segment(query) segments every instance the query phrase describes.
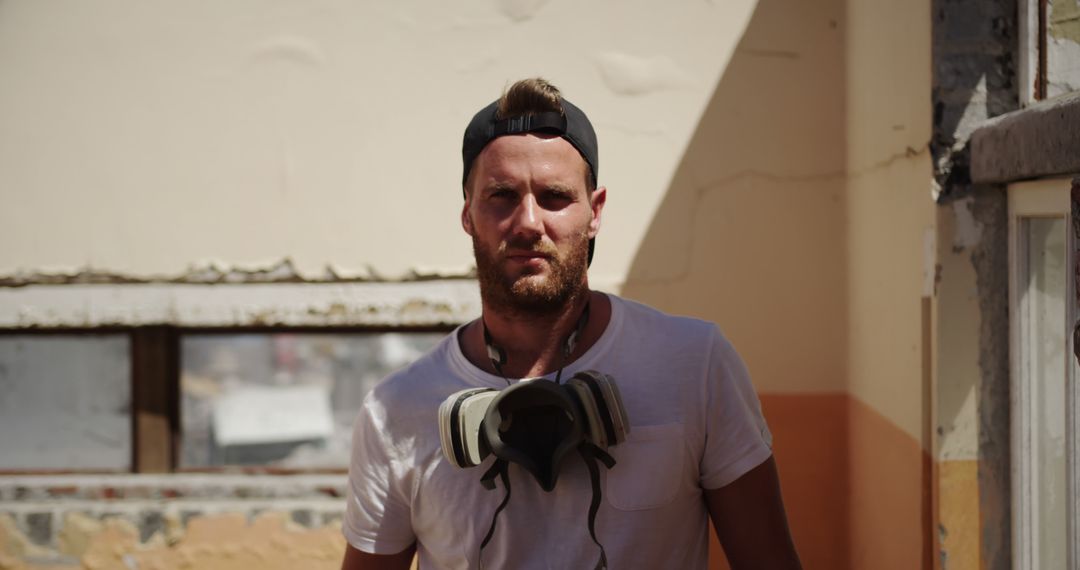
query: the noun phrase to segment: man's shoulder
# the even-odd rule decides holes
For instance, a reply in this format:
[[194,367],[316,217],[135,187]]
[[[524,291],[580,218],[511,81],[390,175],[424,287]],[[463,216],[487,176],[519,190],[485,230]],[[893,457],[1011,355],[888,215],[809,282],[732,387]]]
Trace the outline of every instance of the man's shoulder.
[[454,333],[450,333],[433,347],[411,363],[389,374],[373,387],[369,397],[387,403],[396,402],[404,399],[414,401],[424,398],[426,392],[438,389],[438,379],[451,377],[451,354]]
[[617,309],[612,310],[622,312],[622,327],[643,327],[650,332],[668,334],[683,334],[706,337],[720,333],[717,325],[710,321],[690,316],[672,314],[647,304],[627,298],[609,294],[613,307],[617,305]]

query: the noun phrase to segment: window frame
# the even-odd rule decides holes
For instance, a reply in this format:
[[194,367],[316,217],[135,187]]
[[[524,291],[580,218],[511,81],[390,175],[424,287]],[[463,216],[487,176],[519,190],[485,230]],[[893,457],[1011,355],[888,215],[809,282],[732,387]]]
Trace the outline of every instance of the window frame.
[[1080,395],[1077,384],[1073,327],[1077,317],[1074,251],[1076,247],[1071,221],[1070,177],[1056,177],[1012,184],[1007,189],[1008,213],[1010,349],[1011,435],[1012,462],[1013,566],[1019,570],[1038,569],[1036,547],[1039,529],[1033,520],[1035,504],[1033,480],[1032,449],[1031,385],[1026,375],[1027,361],[1024,348],[1027,338],[1021,329],[1026,322],[1026,304],[1019,299],[1020,279],[1027,275],[1027,260],[1020,255],[1026,248],[1022,219],[1043,218],[1064,219],[1066,228],[1066,309],[1064,337],[1066,342],[1066,426],[1067,504],[1073,505],[1066,532],[1068,567],[1074,570],[1080,567],[1080,507],[1076,506],[1080,496]]
[[1048,8],[1047,0],[1021,0],[1018,6],[1019,26],[1019,56],[1018,67],[1019,103],[1024,107],[1047,98],[1048,76],[1047,45],[1046,41]]
[[337,326],[221,326],[195,327],[168,325],[30,328],[0,328],[0,336],[32,336],[127,335],[129,340],[129,354],[131,399],[131,466],[130,471],[74,468],[68,469],[0,469],[0,476],[19,475],[91,474],[157,473],[200,473],[295,474],[344,473],[348,468],[285,468],[269,466],[232,466],[185,468],[178,466],[183,434],[181,430],[181,342],[186,335],[298,334],[450,333],[459,323],[441,324]]

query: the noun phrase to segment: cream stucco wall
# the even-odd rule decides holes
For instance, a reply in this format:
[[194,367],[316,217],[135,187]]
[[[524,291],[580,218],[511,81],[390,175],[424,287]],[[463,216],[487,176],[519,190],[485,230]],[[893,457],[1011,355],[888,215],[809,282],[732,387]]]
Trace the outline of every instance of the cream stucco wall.
[[745,357],[774,424],[794,529],[808,567],[911,567],[925,530],[919,520],[920,447],[925,445],[925,299],[934,273],[934,206],[931,198],[930,3],[877,0],[745,0],[675,4],[525,0],[394,3],[271,0],[227,3],[157,3],[117,0],[87,4],[0,0],[0,244],[0,277],[17,272],[95,270],[140,276],[183,274],[192,265],[266,266],[288,256],[302,275],[403,276],[412,270],[457,275],[472,265],[467,239],[459,227],[460,133],[471,114],[514,78],[543,74],[590,114],[602,140],[600,179],[611,190],[591,277],[593,283],[665,309],[717,321]]
[[733,56],[720,79],[634,261],[622,292],[675,313],[690,314],[717,322],[746,359],[759,391],[803,394],[844,391],[846,346],[844,152],[844,2],[837,1],[760,0]]
[[258,267],[289,257],[303,276],[320,278],[328,265],[344,276],[402,276],[411,270],[458,274],[471,266],[471,252],[456,215],[460,205],[460,135],[472,112],[495,98],[509,81],[537,74],[551,79],[594,120],[602,143],[600,179],[611,191],[593,277],[602,285],[618,288],[756,2],[748,0],[663,5],[607,1],[584,3],[558,0],[380,3],[334,1],[144,2],[121,0],[88,3],[11,0],[0,3],[0,207],[0,273],[92,269],[123,274],[179,275],[193,265]]
[[926,247],[926,239],[933,239],[935,209],[931,194],[932,172],[928,146],[931,136],[930,2],[900,3],[875,0],[848,3],[847,92],[848,96],[847,153],[849,334],[850,338],[848,392],[884,415],[916,440],[921,442],[924,422],[922,297],[932,294],[926,290],[927,274],[934,272],[934,250]]

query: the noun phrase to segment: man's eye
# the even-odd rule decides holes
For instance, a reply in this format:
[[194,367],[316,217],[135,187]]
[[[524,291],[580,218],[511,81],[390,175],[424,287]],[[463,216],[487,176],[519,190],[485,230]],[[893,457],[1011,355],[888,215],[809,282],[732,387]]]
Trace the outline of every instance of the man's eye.
[[572,197],[571,194],[564,192],[548,192],[544,194],[544,202],[549,205],[556,206],[565,205],[572,201]]

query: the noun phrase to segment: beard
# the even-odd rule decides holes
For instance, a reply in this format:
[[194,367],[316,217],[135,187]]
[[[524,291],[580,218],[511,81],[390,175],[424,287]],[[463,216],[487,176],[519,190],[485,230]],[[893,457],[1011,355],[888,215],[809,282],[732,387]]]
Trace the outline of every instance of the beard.
[[[499,311],[532,316],[541,316],[556,313],[585,290],[588,261],[588,235],[583,231],[572,243],[568,251],[561,256],[553,244],[539,240],[534,241],[516,240],[501,242],[496,251],[492,251],[473,237],[473,246],[481,294],[484,303]],[[545,255],[549,271],[545,274],[525,270],[515,274],[508,274],[502,261],[507,250],[538,252]]]

